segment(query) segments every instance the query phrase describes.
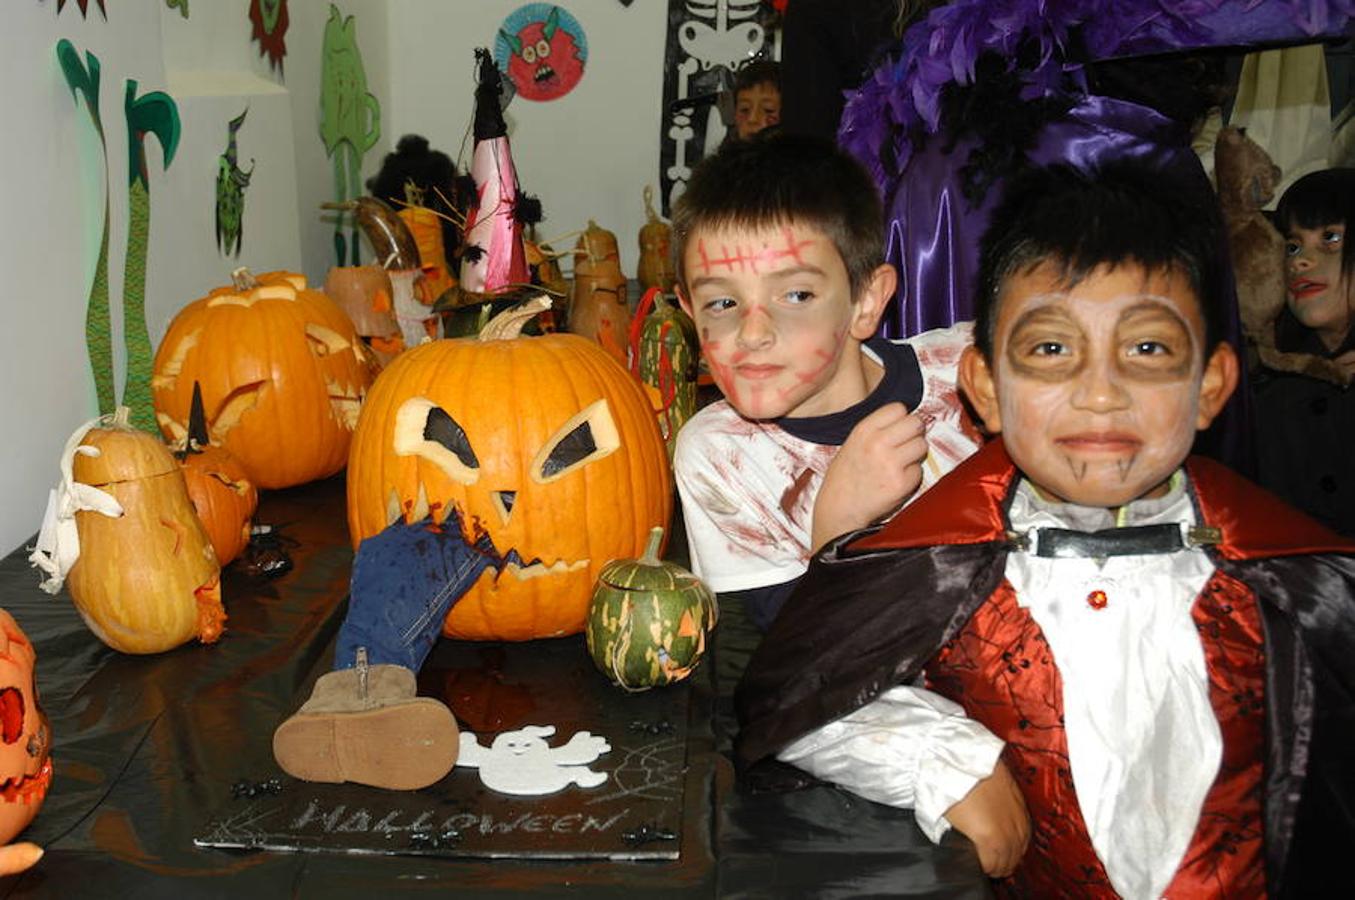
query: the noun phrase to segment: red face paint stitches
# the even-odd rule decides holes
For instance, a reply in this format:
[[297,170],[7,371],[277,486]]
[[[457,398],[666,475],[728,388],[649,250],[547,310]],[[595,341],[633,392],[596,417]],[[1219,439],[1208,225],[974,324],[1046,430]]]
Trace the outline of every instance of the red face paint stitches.
[[684,263],[689,276],[686,300],[701,335],[702,349],[713,378],[735,410],[749,419],[814,416],[840,410],[863,398],[867,392],[866,364],[850,337],[860,309],[852,301],[845,264],[831,241],[817,229],[799,224],[782,224],[761,228],[732,227],[699,230],[688,243]]

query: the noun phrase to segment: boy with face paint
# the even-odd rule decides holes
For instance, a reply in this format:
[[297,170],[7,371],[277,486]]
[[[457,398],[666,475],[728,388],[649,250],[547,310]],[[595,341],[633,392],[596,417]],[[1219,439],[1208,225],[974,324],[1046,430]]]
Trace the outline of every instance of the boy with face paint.
[[735,751],[744,769],[773,756],[875,801],[910,808],[933,841],[952,826],[973,840],[985,871],[1018,896],[1158,897],[1300,895],[1341,882],[1344,852],[1354,845],[1355,716],[1355,546],[1213,462],[1188,455],[1193,435],[1216,416],[1238,380],[1234,350],[1220,339],[1220,224],[1213,200],[1137,163],[1086,174],[1062,166],[1012,183],[982,242],[976,343],[960,364],[962,386],[995,439],[889,523],[834,540],[819,554],[750,663],[736,698],[742,723]]
[[673,457],[693,568],[725,600],[737,595],[757,625],[764,629],[807,566],[810,553],[830,538],[891,514],[977,448],[977,433],[963,411],[956,384],[958,359],[971,338],[969,323],[896,342],[873,338],[884,303],[893,295],[895,275],[883,259],[879,201],[865,171],[832,144],[816,138],[781,136],[730,146],[700,165],[673,213],[680,302],[696,323],[704,358],[724,399],[702,409],[680,432]]
[[780,123],[782,100],[780,85],[780,65],[774,61],[757,61],[747,65],[736,74],[734,86],[734,125],[731,136],[738,141],[747,141],[757,134]]

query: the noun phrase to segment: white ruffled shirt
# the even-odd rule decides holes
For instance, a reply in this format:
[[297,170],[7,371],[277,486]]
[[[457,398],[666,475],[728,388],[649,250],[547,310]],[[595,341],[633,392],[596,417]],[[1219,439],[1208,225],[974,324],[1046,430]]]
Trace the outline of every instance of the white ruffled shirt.
[[[1187,549],[1173,553],[1093,559],[1053,559],[1012,551],[1004,572],[1018,599],[1044,633],[1060,672],[1070,766],[1077,799],[1095,850],[1117,892],[1128,898],[1160,898],[1181,863],[1222,757],[1222,737],[1209,700],[1209,675],[1190,609],[1214,568],[1202,550]],[[950,827],[943,813],[994,770],[1003,743],[954,703],[920,687],[900,685],[861,708],[788,745],[777,757],[871,800],[913,809],[921,829],[935,842]],[[1184,533],[1196,522],[1193,507],[1180,472],[1165,497],[1131,503],[1114,522],[1110,511],[1043,501],[1024,481],[1018,488],[1008,517],[1014,531],[1053,526],[1087,531],[1116,526],[1179,523]],[[1086,599],[1096,589],[1106,593],[1106,607],[1094,610]]]

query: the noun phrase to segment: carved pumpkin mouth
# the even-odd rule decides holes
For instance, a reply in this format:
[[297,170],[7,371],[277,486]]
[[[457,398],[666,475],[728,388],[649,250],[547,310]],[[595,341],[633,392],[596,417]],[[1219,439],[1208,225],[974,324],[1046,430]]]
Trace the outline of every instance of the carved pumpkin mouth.
[[[530,559],[529,564],[510,560],[500,567],[487,570],[495,584],[507,578],[520,582],[548,576],[558,576],[585,569],[589,566],[591,559],[573,560],[557,559],[550,563],[543,562],[540,558],[518,553],[518,557]],[[425,487],[421,483],[415,500],[401,502],[395,489],[391,488],[388,494],[386,527],[390,527],[398,522],[414,523],[429,518],[437,525],[441,525],[446,521],[449,504],[428,502]],[[512,555],[512,547],[502,553],[506,558]]]
[[518,581],[525,581],[535,578],[553,575],[561,575],[586,568],[589,563],[588,559],[571,562],[559,560],[548,566],[539,561],[534,562],[524,567],[512,562],[506,564],[497,574],[495,578],[496,583],[509,576]]
[[327,379],[327,396],[336,419],[351,431],[355,428],[361,409],[364,393],[351,387],[343,387]]
[[45,760],[37,774],[8,779],[0,787],[0,799],[7,803],[21,803],[29,804],[41,801],[47,792],[51,781],[53,768],[50,757]]

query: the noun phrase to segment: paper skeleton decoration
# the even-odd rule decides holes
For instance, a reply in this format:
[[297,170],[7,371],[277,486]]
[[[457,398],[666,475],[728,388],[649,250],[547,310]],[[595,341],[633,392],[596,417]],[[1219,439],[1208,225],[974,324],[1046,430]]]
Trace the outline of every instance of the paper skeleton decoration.
[[487,788],[504,793],[528,796],[555,793],[573,784],[586,788],[596,787],[606,781],[608,774],[591,770],[586,766],[611,749],[606,739],[585,731],[577,732],[562,746],[550,748],[544,739],[555,734],[555,726],[528,725],[520,730],[498,734],[489,748],[482,747],[475,734],[463,732],[460,737],[460,752],[456,765],[479,768],[481,780]]

